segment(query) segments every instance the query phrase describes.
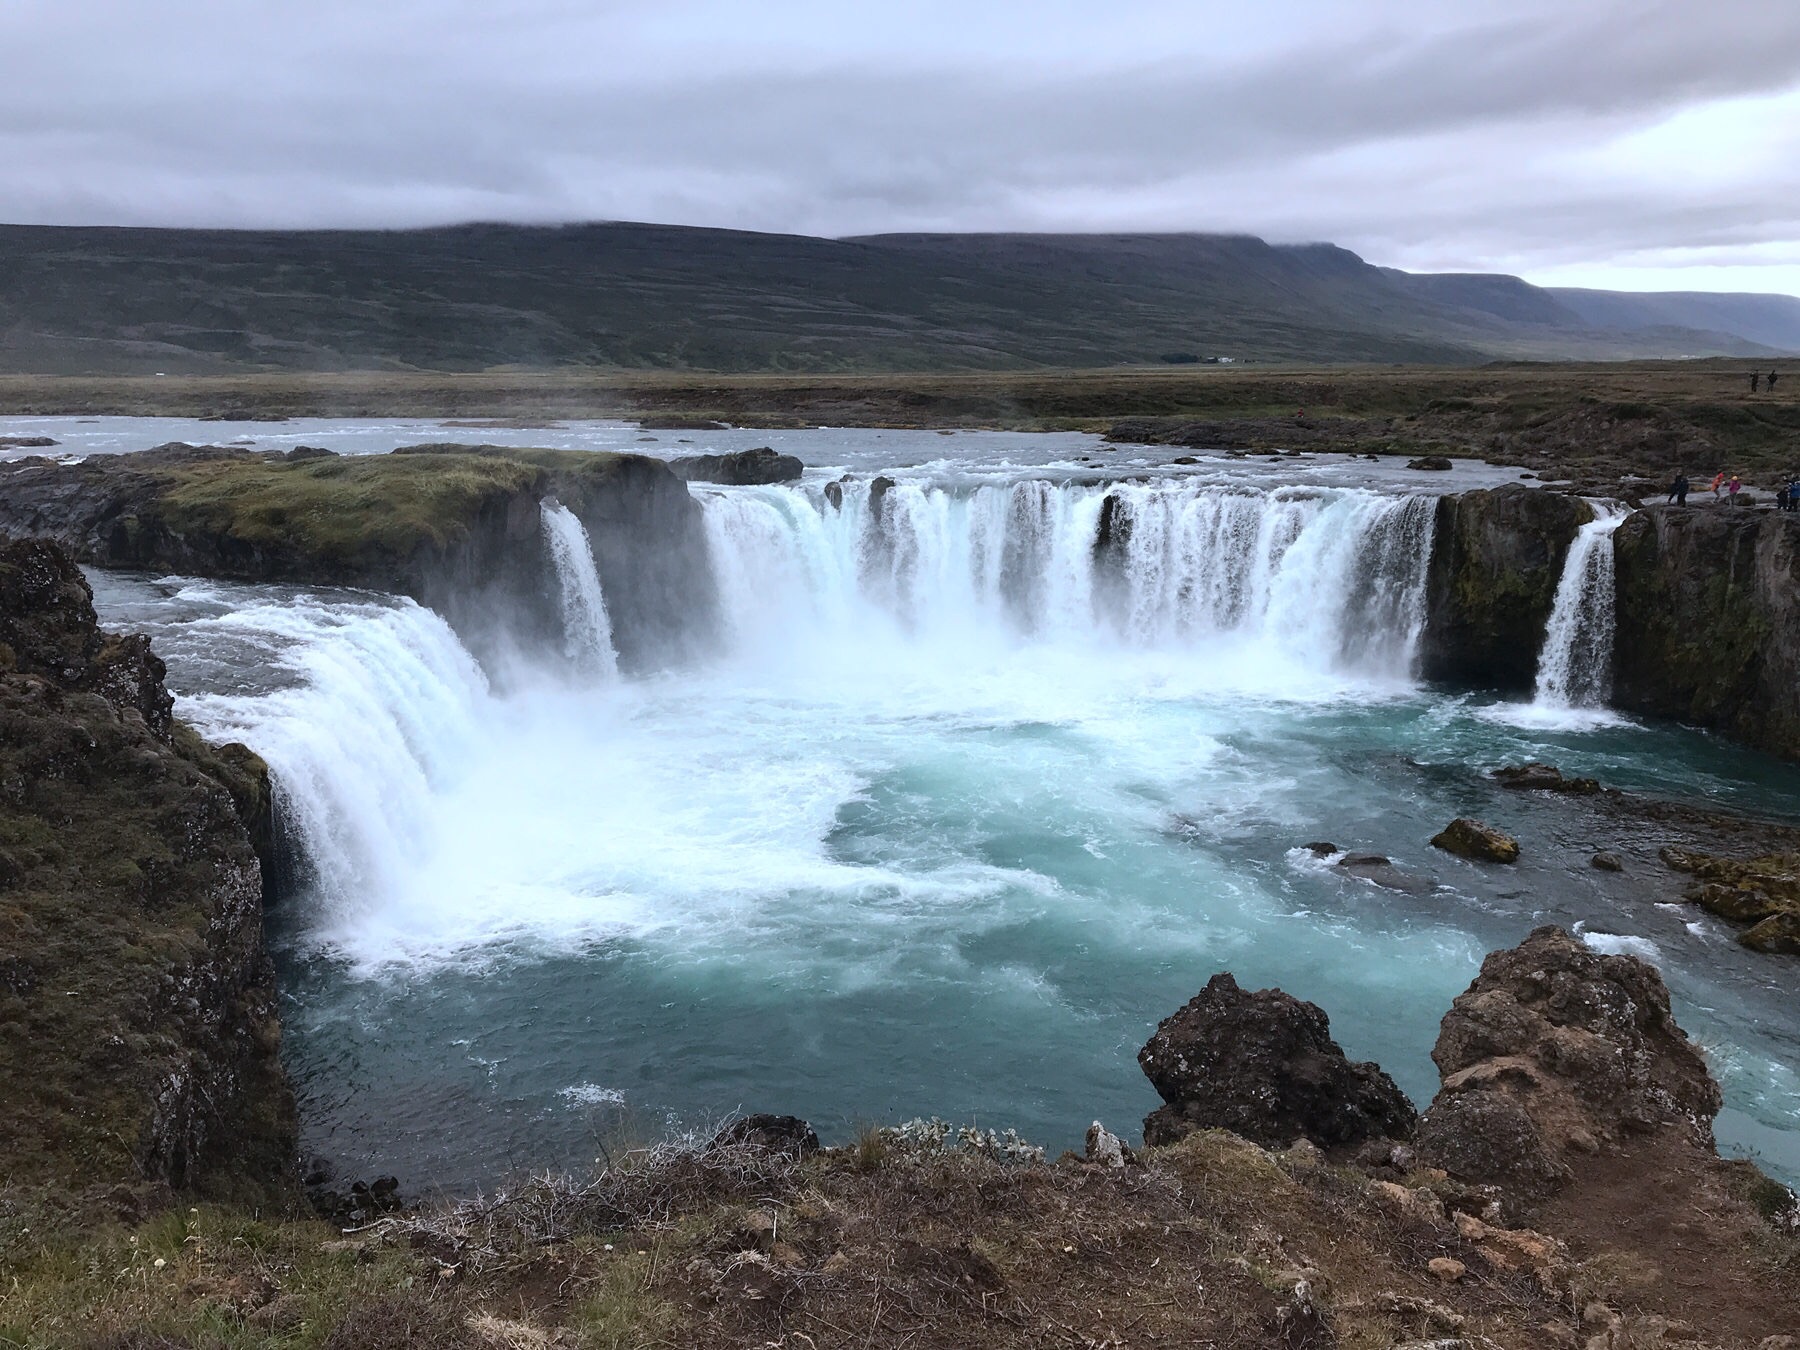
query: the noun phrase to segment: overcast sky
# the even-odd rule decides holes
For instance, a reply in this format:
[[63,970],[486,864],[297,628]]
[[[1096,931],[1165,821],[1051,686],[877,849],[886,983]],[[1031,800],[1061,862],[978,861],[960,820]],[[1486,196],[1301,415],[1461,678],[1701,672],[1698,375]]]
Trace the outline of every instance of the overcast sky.
[[1546,284],[1800,292],[1800,2],[1780,0],[973,0],[0,0],[0,218],[13,222],[300,226],[635,219],[836,235],[889,230],[1224,230],[1344,244],[1376,262],[1421,270],[1508,270]]

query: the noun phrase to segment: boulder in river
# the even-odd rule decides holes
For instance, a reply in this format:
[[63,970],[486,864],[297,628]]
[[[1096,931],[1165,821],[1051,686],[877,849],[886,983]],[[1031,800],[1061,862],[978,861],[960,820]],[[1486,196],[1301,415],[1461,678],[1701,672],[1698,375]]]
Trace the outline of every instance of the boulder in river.
[[1464,816],[1454,820],[1430,841],[1434,847],[1473,860],[1512,864],[1519,857],[1519,846],[1516,840],[1504,832]]
[[686,481],[708,482],[726,485],[758,485],[797,481],[804,474],[804,464],[797,457],[778,453],[770,446],[750,450],[680,457],[669,461],[669,466],[676,476]]
[[1492,777],[1503,787],[1522,790],[1541,790],[1588,795],[1600,791],[1598,779],[1582,777],[1566,777],[1557,767],[1535,761],[1521,765],[1504,767],[1493,772]]
[[1431,471],[1448,471],[1454,468],[1452,460],[1446,456],[1433,454],[1417,457],[1408,462],[1407,467],[1412,470]]
[[1139,1053],[1139,1063],[1166,1104],[1144,1120],[1145,1144],[1169,1144],[1198,1129],[1225,1129],[1267,1146],[1285,1145],[1303,1137],[1323,1147],[1355,1145],[1379,1137],[1405,1138],[1413,1132],[1418,1115],[1409,1100],[1377,1064],[1351,1062],[1329,1034],[1329,1020],[1323,1009],[1278,990],[1244,991],[1229,972],[1216,974],[1195,998],[1163,1022]]
[[1542,1199],[1567,1185],[1576,1176],[1575,1158],[1667,1129],[1709,1154],[1712,1148],[1711,1124],[1723,1100],[1701,1054],[1673,1020],[1667,989],[1655,967],[1634,957],[1598,953],[1558,927],[1536,929],[1519,947],[1493,952],[1444,1019],[1433,1055],[1443,1082],[1419,1129],[1419,1157],[1466,1182],[1501,1185],[1525,1199]]
[[1791,910],[1785,910],[1764,918],[1738,937],[1739,943],[1753,950],[1767,954],[1800,956],[1800,914]]

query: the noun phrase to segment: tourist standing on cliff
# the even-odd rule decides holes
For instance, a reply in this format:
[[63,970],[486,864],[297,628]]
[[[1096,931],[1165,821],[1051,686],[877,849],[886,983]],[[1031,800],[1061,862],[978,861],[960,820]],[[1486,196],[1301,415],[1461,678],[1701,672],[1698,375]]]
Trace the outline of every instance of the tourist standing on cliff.
[[1679,472],[1670,489],[1668,498],[1669,502],[1678,505],[1685,506],[1687,493],[1689,489],[1689,482],[1684,472]]
[[1767,376],[1767,388],[1769,392],[1773,393],[1776,386],[1777,376],[1778,372],[1772,369]]
[[1783,482],[1779,487],[1776,494],[1776,504],[1779,511],[1785,512],[1790,510],[1791,496],[1790,484]]
[[1720,471],[1711,482],[1710,489],[1711,494],[1717,499],[1726,480],[1726,476],[1724,472]]
[[1753,372],[1750,377],[1751,392],[1755,393],[1759,391],[1760,372]]
[[1789,497],[1788,506],[1788,511],[1800,511],[1800,475],[1790,475],[1788,486]]
[[1739,477],[1733,473],[1730,479],[1727,490],[1731,501],[1735,503],[1742,486]]

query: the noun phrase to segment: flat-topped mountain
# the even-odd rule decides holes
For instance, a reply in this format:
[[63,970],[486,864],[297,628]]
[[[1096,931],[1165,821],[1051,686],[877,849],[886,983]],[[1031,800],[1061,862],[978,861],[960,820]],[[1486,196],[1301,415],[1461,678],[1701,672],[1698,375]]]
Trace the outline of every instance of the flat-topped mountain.
[[246,231],[0,226],[0,370],[23,373],[198,373],[252,370],[473,370],[508,366],[741,371],[841,371],[1090,367],[1227,356],[1239,360],[1466,362],[1492,358],[1601,359],[1800,352],[1800,299],[1785,296],[1641,295],[1536,288],[1509,276],[1414,275],[1377,267],[1331,244],[1273,245],[1249,236],[954,234],[827,239],[672,226],[615,223],[566,226],[472,225],[409,231]]

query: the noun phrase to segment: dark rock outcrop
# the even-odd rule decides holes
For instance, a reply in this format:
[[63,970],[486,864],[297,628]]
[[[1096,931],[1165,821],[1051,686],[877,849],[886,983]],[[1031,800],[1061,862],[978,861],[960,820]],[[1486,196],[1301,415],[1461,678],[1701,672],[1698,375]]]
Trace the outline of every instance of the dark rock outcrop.
[[1286,1145],[1301,1137],[1325,1147],[1355,1145],[1372,1138],[1410,1136],[1417,1118],[1410,1101],[1375,1063],[1351,1063],[1329,1035],[1329,1019],[1322,1009],[1277,990],[1243,991],[1230,973],[1220,973],[1189,1003],[1161,1023],[1137,1059],[1166,1105],[1145,1118],[1145,1145],[1166,1145],[1197,1129],[1225,1129],[1267,1146]]
[[1698,878],[1684,893],[1683,898],[1728,921],[1753,925],[1737,938],[1742,945],[1765,954],[1800,955],[1800,854],[1771,854],[1745,859],[1724,858],[1667,846],[1659,852],[1666,865]]
[[1617,580],[1614,705],[1635,713],[1670,718],[1718,730],[1742,742],[1791,758],[1800,758],[1800,514],[1713,508],[1652,506],[1628,516],[1614,535]]
[[1420,644],[1420,672],[1428,679],[1509,690],[1530,689],[1566,553],[1581,525],[1592,519],[1592,509],[1578,498],[1516,485],[1445,497],[1439,503],[1427,590],[1427,620]]
[[405,447],[388,456],[290,456],[176,444],[137,454],[94,457],[72,465],[36,458],[0,468],[0,532],[53,539],[87,564],[241,580],[353,585],[407,594],[444,614],[476,651],[534,644],[560,631],[560,613],[541,527],[541,503],[552,496],[578,516],[589,534],[623,665],[653,668],[703,648],[716,630],[716,600],[699,506],[664,461],[644,456],[439,444]]
[[1491,776],[1503,787],[1519,790],[1537,790],[1589,795],[1599,792],[1600,785],[1597,779],[1586,777],[1566,777],[1557,767],[1539,762],[1529,762],[1523,765],[1504,767],[1493,772]]
[[732,1121],[717,1133],[709,1143],[709,1148],[747,1148],[780,1156],[805,1157],[819,1151],[821,1143],[809,1122],[796,1116],[765,1113],[755,1113]]
[[1756,923],[1737,938],[1740,944],[1754,951],[1775,955],[1800,956],[1800,912],[1788,910],[1769,915]]
[[243,746],[217,753],[171,716],[160,664],[143,641],[100,632],[85,581],[67,554],[43,540],[0,545],[0,902],[0,1101],[0,1154],[16,1184],[47,1183],[79,1194],[114,1186],[160,1186],[222,1196],[267,1198],[286,1193],[294,1141],[294,1102],[277,1058],[280,1034],[272,969],[262,947],[262,875],[237,799],[268,794],[266,769]]
[[1502,831],[1469,818],[1457,818],[1430,841],[1434,847],[1471,860],[1513,864],[1519,856],[1519,846],[1516,840]]
[[670,470],[681,480],[731,485],[773,484],[800,480],[804,473],[804,464],[797,457],[779,453],[768,446],[755,449],[725,453],[681,457],[669,461]]
[[1700,1054],[1673,1020],[1666,988],[1656,968],[1631,956],[1599,954],[1558,928],[1537,929],[1518,947],[1492,953],[1444,1019],[1434,1054],[1443,1082],[1418,1131],[1418,1155],[1466,1182],[1501,1185],[1524,1199],[1542,1199],[1571,1182],[1581,1157],[1616,1145],[1626,1138],[1673,1130],[1681,1144],[1712,1152],[1711,1124],[1723,1099]]

